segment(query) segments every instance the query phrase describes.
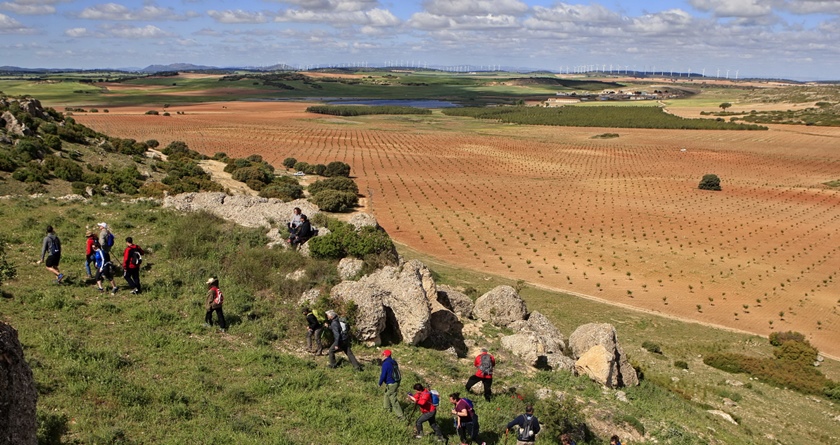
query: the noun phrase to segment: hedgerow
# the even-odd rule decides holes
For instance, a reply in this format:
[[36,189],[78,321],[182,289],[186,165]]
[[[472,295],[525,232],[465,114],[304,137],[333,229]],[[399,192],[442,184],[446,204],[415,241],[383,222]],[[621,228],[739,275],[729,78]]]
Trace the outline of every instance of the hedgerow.
[[480,108],[475,107],[449,108],[441,110],[445,115],[497,120],[504,123],[588,127],[639,128],[672,129],[767,130],[767,127],[706,119],[687,119],[666,113],[659,108],[651,107],[613,107],[609,106],[549,108],[516,106],[514,107]]
[[432,110],[420,108],[401,106],[375,106],[353,105],[343,105],[339,106],[331,105],[320,105],[316,106],[311,106],[306,109],[307,112],[321,114],[341,116],[383,115],[430,115]]

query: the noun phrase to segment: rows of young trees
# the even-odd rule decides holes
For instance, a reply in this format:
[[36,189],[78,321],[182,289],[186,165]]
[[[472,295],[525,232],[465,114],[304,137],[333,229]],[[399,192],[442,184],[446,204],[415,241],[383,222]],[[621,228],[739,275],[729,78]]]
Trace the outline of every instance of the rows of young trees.
[[458,116],[497,120],[504,123],[588,127],[637,128],[666,129],[747,130],[767,130],[767,127],[751,124],[744,124],[708,119],[687,119],[666,113],[659,108],[651,107],[615,107],[607,106],[550,108],[517,106],[513,107],[481,108],[476,107],[450,108],[441,111],[448,116]]

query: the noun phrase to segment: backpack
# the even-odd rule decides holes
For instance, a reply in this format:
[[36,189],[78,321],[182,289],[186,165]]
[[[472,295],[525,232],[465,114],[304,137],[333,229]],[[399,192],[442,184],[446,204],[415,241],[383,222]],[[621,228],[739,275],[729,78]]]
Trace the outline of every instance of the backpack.
[[129,264],[133,266],[138,267],[142,264],[142,256],[139,250],[140,249],[134,248],[129,253]]
[[113,233],[112,233],[109,231],[106,236],[105,239],[105,243],[107,247],[111,247],[114,245],[114,241],[115,241]]
[[401,372],[398,364],[395,360],[391,359],[393,361],[392,372],[392,378],[396,384],[401,382]]
[[493,374],[493,366],[492,359],[489,353],[486,353],[481,356],[479,367],[478,369],[486,376]]
[[219,306],[223,304],[224,300],[223,294],[222,293],[220,289],[214,287],[216,295],[213,301],[213,304]]
[[436,390],[430,389],[431,402],[433,406],[438,407],[440,403],[440,396],[438,391]]
[[520,427],[517,439],[520,441],[534,442],[534,436],[532,430],[532,426],[534,421],[536,417],[532,415],[529,418],[526,414],[526,419],[524,427]]
[[339,341],[346,344],[349,340],[349,324],[347,320],[343,317],[339,317],[340,335],[340,339],[339,337]]
[[51,239],[51,242],[48,251],[50,256],[56,255],[60,255],[61,253],[61,248],[60,241],[58,237],[55,237]]

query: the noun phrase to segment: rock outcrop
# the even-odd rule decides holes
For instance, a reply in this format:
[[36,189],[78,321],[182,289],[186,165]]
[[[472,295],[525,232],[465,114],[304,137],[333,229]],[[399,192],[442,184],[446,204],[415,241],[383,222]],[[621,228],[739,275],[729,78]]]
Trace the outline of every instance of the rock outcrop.
[[564,335],[543,315],[536,311],[531,313],[527,320],[521,320],[511,323],[508,327],[518,333],[501,338],[501,342],[504,347],[519,357],[527,361],[530,365],[538,368],[563,369],[571,371],[574,367],[574,360],[564,355],[566,349]]
[[513,323],[527,318],[527,308],[524,302],[513,287],[502,285],[491,290],[478,298],[475,303],[473,314],[477,319],[502,327],[506,327]]
[[364,227],[371,227],[378,228],[379,226],[377,221],[373,215],[368,213],[357,213],[351,217],[348,223],[354,227],[356,231],[360,230]]
[[37,400],[37,393],[32,372],[24,358],[23,351],[15,329],[4,323],[0,322],[0,443],[7,444],[37,444],[36,406]]
[[430,337],[432,331],[449,332],[458,327],[457,317],[436,301],[436,286],[427,267],[416,259],[398,266],[387,266],[372,274],[363,277],[357,281],[343,281],[331,289],[331,297],[344,301],[354,301],[358,308],[353,332],[359,340],[379,345],[383,342],[383,336],[387,342],[403,342],[415,346]]
[[311,217],[319,212],[317,206],[303,199],[287,202],[281,200],[239,195],[230,196],[220,192],[204,192],[200,193],[186,193],[164,197],[163,206],[182,211],[206,211],[225,219],[246,227],[269,227],[272,221],[281,224],[290,219],[294,208],[297,207],[301,208],[303,213]]
[[617,339],[615,328],[611,324],[597,323],[592,323],[578,327],[569,338],[569,345],[573,358],[577,359],[576,368],[578,373],[587,375],[591,378],[609,387],[634,386],[640,384],[635,370],[629,362]]
[[6,131],[10,134],[21,136],[27,136],[32,134],[31,130],[23,123],[19,121],[11,112],[5,111],[0,116],[0,121],[4,122],[4,127]]
[[361,271],[364,265],[364,261],[354,258],[344,258],[339,261],[337,268],[339,275],[342,280],[349,280],[357,276]]
[[461,318],[472,318],[474,306],[473,301],[465,294],[447,285],[438,285],[437,290],[438,302]]

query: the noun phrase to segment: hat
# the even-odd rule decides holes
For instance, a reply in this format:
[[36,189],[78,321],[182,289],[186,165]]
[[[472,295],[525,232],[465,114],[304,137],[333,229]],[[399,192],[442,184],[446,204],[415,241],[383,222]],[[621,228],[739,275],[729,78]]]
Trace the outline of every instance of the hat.
[[332,310],[327,310],[325,314],[327,315],[327,317],[331,319],[337,316],[336,312]]
[[218,281],[218,279],[214,277],[210,277],[206,282],[206,284],[213,284],[213,283]]
[[108,227],[107,223],[103,222],[101,222],[97,224],[98,226],[99,227],[107,229]]
[[391,355],[391,350],[387,349],[385,350],[384,350],[382,354],[385,356],[390,357]]

